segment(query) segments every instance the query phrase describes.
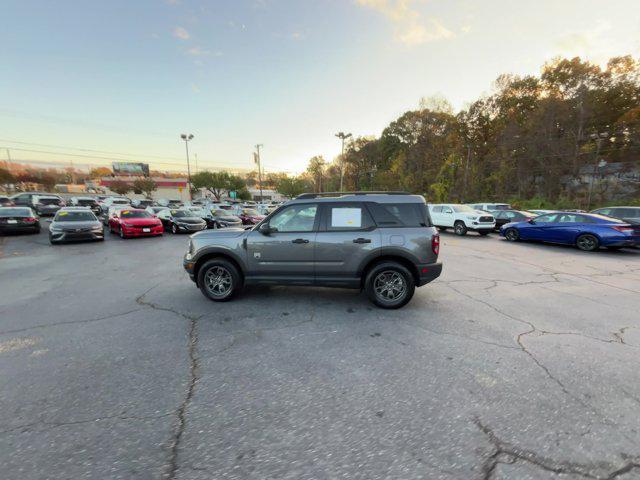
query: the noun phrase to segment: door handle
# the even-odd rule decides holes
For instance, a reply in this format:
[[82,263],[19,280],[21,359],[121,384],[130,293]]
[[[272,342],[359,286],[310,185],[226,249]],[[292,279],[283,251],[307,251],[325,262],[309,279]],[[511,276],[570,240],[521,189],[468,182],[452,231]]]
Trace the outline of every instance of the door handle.
[[292,240],[292,243],[297,244],[304,244],[309,243],[309,240],[307,239],[297,238],[299,239]]
[[362,244],[367,243],[371,243],[371,239],[363,238],[358,238],[353,240],[353,243]]

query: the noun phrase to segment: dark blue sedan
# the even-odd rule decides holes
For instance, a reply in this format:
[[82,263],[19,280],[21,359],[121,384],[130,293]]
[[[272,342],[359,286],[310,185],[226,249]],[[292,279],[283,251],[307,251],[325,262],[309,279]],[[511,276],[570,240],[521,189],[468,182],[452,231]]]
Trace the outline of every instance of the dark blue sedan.
[[502,226],[499,233],[509,241],[530,240],[573,245],[584,251],[594,251],[602,247],[610,249],[617,249],[625,247],[632,247],[640,245],[640,225],[632,225],[620,220],[602,215],[570,212],[555,212],[536,217],[528,221],[509,223]]

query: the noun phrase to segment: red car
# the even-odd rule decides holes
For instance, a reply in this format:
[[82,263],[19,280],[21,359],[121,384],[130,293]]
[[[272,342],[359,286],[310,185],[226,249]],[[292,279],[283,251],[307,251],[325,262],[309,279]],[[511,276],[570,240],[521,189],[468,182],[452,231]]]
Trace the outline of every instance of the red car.
[[258,223],[263,220],[266,216],[259,214],[258,210],[248,208],[246,209],[242,209],[238,216],[242,221],[243,225],[254,225]]
[[163,235],[164,229],[161,220],[144,210],[138,209],[123,209],[113,215],[109,220],[109,226],[110,232],[119,234],[121,238],[148,236],[154,236]]

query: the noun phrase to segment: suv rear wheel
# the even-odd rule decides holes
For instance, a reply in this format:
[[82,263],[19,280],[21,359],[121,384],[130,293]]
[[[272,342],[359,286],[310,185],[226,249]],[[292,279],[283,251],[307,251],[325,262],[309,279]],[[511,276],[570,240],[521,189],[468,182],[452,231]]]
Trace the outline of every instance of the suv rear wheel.
[[414,294],[415,288],[415,283],[413,275],[406,267],[399,263],[391,261],[392,262],[383,262],[376,265],[368,272],[365,281],[365,291],[370,300],[376,305],[382,308],[389,309],[396,309],[401,307],[408,303]]
[[236,267],[230,262],[224,259],[215,259],[207,261],[199,270],[198,275],[198,285],[205,296],[214,301],[226,301],[231,299],[241,287],[242,282],[241,277]]
[[467,228],[463,221],[456,221],[454,225],[454,233],[459,236],[465,236],[467,232]]

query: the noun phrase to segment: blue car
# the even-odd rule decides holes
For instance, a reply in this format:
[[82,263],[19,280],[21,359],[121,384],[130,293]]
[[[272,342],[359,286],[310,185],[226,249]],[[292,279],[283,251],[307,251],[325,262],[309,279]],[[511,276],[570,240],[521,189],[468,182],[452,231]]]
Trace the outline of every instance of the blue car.
[[502,226],[499,233],[509,241],[530,240],[562,244],[574,245],[585,251],[594,251],[602,247],[610,249],[617,249],[625,247],[634,247],[640,245],[640,225],[632,225],[620,220],[603,215],[571,212],[554,212],[536,217],[528,221],[508,223]]

